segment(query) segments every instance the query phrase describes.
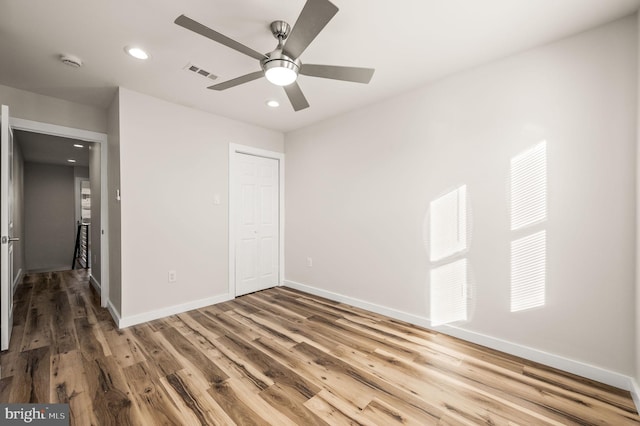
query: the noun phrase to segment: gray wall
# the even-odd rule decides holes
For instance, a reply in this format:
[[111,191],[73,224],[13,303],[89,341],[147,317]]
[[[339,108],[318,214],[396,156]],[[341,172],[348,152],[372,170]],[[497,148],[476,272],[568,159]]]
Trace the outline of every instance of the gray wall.
[[74,172],[74,177],[79,178],[85,178],[89,179],[90,178],[90,174],[89,167],[78,166],[74,166],[73,168]]
[[27,271],[53,270],[70,269],[75,241],[75,228],[74,171],[73,167],[32,163],[26,162],[24,169],[25,244],[25,262]]

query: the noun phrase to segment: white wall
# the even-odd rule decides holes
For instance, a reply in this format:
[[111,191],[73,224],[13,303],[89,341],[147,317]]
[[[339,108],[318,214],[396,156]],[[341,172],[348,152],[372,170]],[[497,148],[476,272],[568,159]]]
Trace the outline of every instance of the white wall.
[[636,154],[635,158],[636,170],[636,245],[635,250],[636,256],[635,260],[636,270],[635,303],[636,310],[635,327],[635,351],[636,356],[635,373],[634,377],[636,389],[636,394],[639,398],[635,405],[640,406],[640,213],[640,167],[637,166],[640,164],[640,13],[636,13],[637,21],[637,70],[636,79],[637,83],[636,122]]
[[[634,283],[636,88],[636,17],[629,18],[453,76],[389,100],[286,135],[287,176],[286,185],[286,278],[294,284],[395,310],[420,318],[429,317],[429,261],[423,238],[423,226],[430,201],[461,184],[467,184],[473,217],[472,238],[468,255],[473,282],[468,322],[455,324],[463,330],[626,375],[634,375]],[[547,287],[545,307],[517,313],[510,313],[510,243],[508,189],[510,158],[543,139],[548,143]],[[313,267],[307,267],[307,257],[313,257]]]
[[[119,92],[119,127],[121,204],[122,296],[121,316],[126,319],[134,316],[167,311],[174,307],[218,297],[228,297],[228,155],[229,143],[237,143],[282,152],[284,136],[279,133],[184,107],[121,88]],[[168,283],[168,270],[177,271],[177,283]],[[214,205],[214,194],[219,194],[222,201],[220,205]]]

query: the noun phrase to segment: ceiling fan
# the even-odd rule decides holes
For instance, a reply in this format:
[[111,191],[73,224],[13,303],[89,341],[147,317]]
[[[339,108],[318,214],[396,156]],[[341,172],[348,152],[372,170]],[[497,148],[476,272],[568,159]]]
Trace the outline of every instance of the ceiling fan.
[[277,47],[271,52],[264,54],[258,52],[184,15],[180,15],[174,22],[178,25],[258,60],[262,70],[254,72],[208,87],[210,89],[221,91],[264,77],[273,84],[283,86],[287,96],[296,112],[306,108],[309,104],[296,81],[298,74],[338,80],[362,83],[369,83],[375,70],[370,68],[365,68],[309,64],[303,64],[299,58],[304,51],[338,11],[337,7],[328,0],[307,0],[293,28],[287,23],[283,21],[275,21],[271,23],[270,28],[273,35],[278,41]]

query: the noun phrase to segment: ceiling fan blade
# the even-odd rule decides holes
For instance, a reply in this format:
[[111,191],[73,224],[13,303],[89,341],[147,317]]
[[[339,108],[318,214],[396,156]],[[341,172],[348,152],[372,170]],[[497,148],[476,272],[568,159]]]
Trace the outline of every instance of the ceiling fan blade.
[[307,0],[307,1],[292,30],[286,41],[284,48],[284,53],[291,58],[297,59],[338,11],[337,7],[327,0]]
[[299,111],[309,107],[309,104],[296,81],[291,84],[283,87],[293,107],[294,111]]
[[300,70],[300,74],[316,77],[347,81],[367,84],[369,83],[376,69],[338,66],[309,64],[302,64]]
[[224,35],[215,31],[204,25],[184,15],[180,15],[174,22],[176,24],[210,39],[258,60],[265,58],[265,55],[258,52]]
[[257,71],[252,73],[229,80],[215,85],[209,86],[208,89],[220,91],[228,89],[251,81],[255,80],[264,76],[264,71]]

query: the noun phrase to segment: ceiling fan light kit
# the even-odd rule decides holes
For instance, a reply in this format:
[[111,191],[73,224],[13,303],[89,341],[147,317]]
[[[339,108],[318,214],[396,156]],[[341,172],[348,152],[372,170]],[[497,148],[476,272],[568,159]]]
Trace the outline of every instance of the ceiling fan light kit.
[[370,68],[363,68],[325,65],[301,64],[300,56],[338,11],[337,7],[327,0],[308,0],[293,27],[283,21],[275,21],[270,24],[270,28],[273,35],[278,41],[277,49],[264,55],[184,15],[180,15],[174,22],[178,25],[258,60],[262,71],[257,71],[208,87],[213,90],[221,91],[264,77],[273,84],[283,87],[295,111],[307,108],[309,104],[296,81],[299,74],[315,77],[368,84],[371,79],[375,70]]
[[265,74],[266,79],[274,85],[283,86],[287,86],[296,81],[299,71],[299,61],[294,60],[283,54],[281,50],[276,50],[270,54],[268,59],[261,61],[261,64]]

